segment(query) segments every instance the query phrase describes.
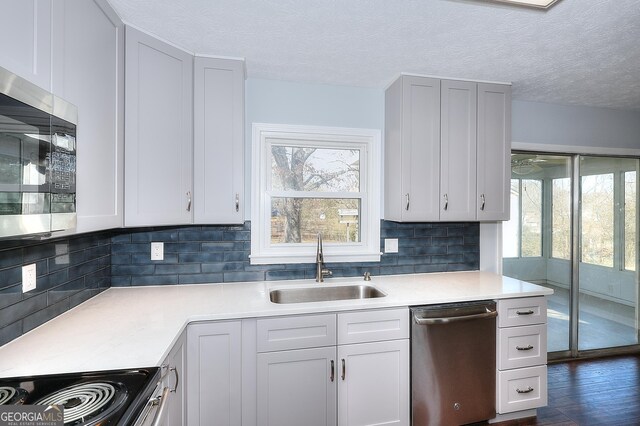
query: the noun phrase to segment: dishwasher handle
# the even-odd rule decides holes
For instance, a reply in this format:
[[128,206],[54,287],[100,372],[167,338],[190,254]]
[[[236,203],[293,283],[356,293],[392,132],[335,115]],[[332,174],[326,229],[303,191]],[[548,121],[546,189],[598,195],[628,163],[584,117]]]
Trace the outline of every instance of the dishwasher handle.
[[490,310],[489,308],[485,308],[486,312],[475,314],[458,316],[429,318],[430,317],[422,317],[414,313],[413,318],[416,324],[421,325],[426,325],[445,324],[464,321],[473,320],[493,318],[497,317],[498,313],[494,310]]

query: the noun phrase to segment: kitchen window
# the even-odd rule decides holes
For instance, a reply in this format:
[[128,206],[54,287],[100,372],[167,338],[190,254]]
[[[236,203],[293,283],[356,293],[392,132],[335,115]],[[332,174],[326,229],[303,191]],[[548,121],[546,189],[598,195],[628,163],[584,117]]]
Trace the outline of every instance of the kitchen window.
[[322,234],[326,262],[345,262],[380,261],[379,227],[380,215],[380,132],[375,130],[265,124],[253,124],[251,264],[293,263],[314,263],[318,233]]

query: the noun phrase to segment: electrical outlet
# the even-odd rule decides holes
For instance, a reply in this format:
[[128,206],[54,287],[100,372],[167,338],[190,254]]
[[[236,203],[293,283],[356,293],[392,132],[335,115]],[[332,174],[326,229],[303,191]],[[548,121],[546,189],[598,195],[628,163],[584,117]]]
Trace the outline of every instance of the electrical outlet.
[[26,265],[22,267],[22,287],[23,293],[36,289],[36,264],[34,263],[32,264]]
[[163,260],[164,258],[164,243],[162,242],[151,242],[151,260]]
[[385,253],[398,253],[398,239],[393,239],[387,238],[383,241],[385,241]]

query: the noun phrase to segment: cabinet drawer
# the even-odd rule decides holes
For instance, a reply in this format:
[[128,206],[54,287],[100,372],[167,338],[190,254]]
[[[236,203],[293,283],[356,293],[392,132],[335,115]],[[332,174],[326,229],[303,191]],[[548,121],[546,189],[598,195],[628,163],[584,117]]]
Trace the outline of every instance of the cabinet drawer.
[[257,351],[261,352],[329,346],[336,344],[336,314],[323,314],[319,315],[291,316],[262,319],[257,319]]
[[541,365],[546,364],[547,358],[546,324],[538,324],[530,326],[504,328],[498,329],[498,369],[503,370]]
[[499,300],[497,304],[498,314],[498,327],[507,327],[546,323],[546,314],[547,306],[545,296],[513,299],[507,299]]
[[498,408],[497,412],[502,414],[512,412],[542,407],[547,405],[547,366],[541,366],[518,369],[503,371],[498,371],[498,393],[497,398]]
[[355,312],[342,313],[338,314],[338,344],[360,343],[400,339],[405,339],[409,337],[409,313],[407,308],[397,309]]

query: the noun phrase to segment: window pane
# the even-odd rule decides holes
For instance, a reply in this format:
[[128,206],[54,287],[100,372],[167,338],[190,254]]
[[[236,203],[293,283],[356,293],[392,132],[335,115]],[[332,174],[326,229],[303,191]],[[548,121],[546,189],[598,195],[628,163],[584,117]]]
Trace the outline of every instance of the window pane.
[[614,173],[596,175],[582,176],[581,180],[582,210],[581,214],[582,240],[582,262],[604,266],[613,267],[614,251]]
[[273,198],[271,208],[271,244],[288,243],[315,243],[317,239],[317,234],[322,232],[323,242],[360,242],[360,199],[330,199],[308,198]]
[[272,145],[271,150],[271,190],[337,192],[360,192],[360,149],[327,149],[321,148]]
[[503,257],[512,258],[518,257],[519,249],[519,241],[518,237],[519,233],[519,179],[511,179],[510,198],[510,220],[506,222],[503,222]]
[[625,263],[625,269],[635,271],[636,267],[636,215],[637,197],[636,190],[637,186],[636,181],[636,171],[631,171],[624,174],[625,182],[624,195],[625,199],[624,216],[624,235],[625,239],[624,243]]
[[522,179],[522,186],[522,257],[537,257],[542,256],[542,180],[536,180]]
[[552,251],[551,256],[554,258],[570,260],[571,251],[571,212],[570,208],[571,196],[571,191],[570,178],[558,178],[552,180]]

